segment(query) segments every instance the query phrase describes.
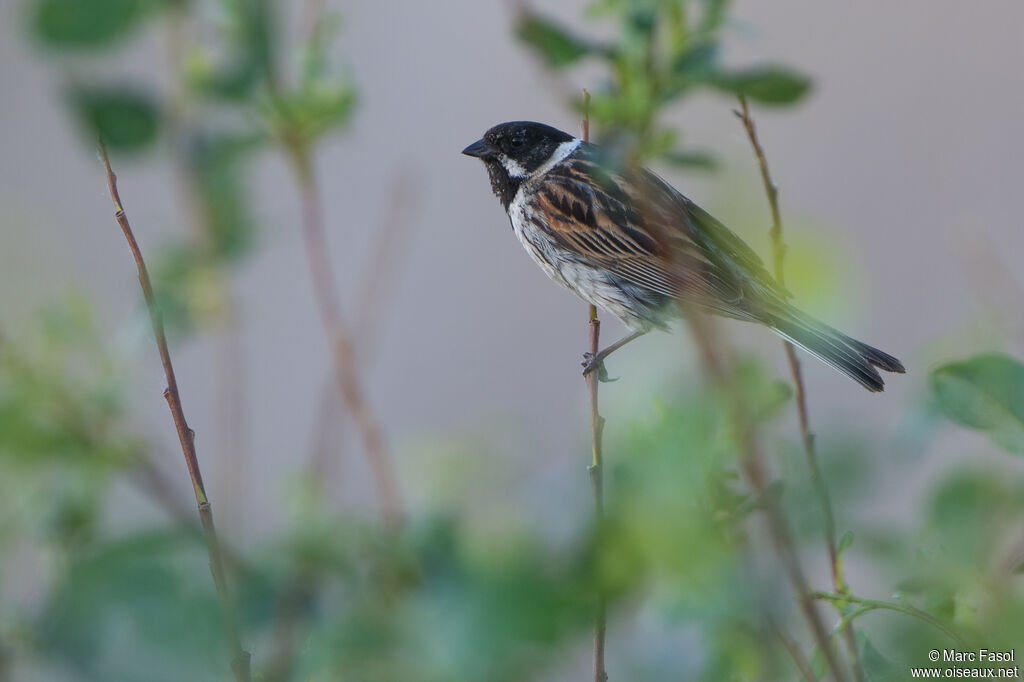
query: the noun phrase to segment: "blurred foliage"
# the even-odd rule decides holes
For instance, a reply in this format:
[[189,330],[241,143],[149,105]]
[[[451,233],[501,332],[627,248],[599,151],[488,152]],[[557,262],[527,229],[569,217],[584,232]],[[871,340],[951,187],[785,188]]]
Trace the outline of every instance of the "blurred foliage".
[[[228,543],[230,582],[238,600],[243,642],[253,653],[256,680],[491,681],[564,678],[564,666],[588,648],[597,589],[609,594],[613,680],[782,680],[800,677],[777,634],[792,636],[820,676],[824,658],[808,646],[796,606],[757,522],[763,500],[751,495],[736,473],[740,447],[729,394],[739,392],[780,475],[766,490],[791,519],[800,552],[821,556],[820,511],[795,437],[778,437],[776,424],[791,406],[791,391],[751,361],[742,361],[723,391],[690,383],[660,392],[632,414],[614,414],[618,436],[609,439],[607,515],[603,524],[578,524],[553,543],[543,522],[479,528],[491,502],[478,477],[449,478],[428,509],[416,509],[403,529],[389,529],[334,510],[316,486],[301,489],[299,508],[244,553]],[[85,298],[73,297],[42,312],[30,332],[0,339],[0,680],[44,670],[37,678],[104,681],[226,679],[229,659],[201,536],[161,492],[149,464],[154,444],[141,437],[125,391],[127,362]],[[271,0],[29,0],[27,30],[67,72],[69,110],[90,138],[102,134],[112,151],[169,156],[183,181],[195,230],[154,257],[160,305],[179,335],[224,318],[230,306],[226,272],[250,255],[256,238],[247,181],[257,154],[276,144],[296,158],[348,123],[357,100],[351,77],[337,75],[328,51],[338,22],[322,15],[297,47],[284,35]],[[840,516],[839,565],[877,572],[882,600],[846,593],[829,597],[838,615],[853,622],[866,681],[905,679],[909,665],[928,665],[927,651],[957,644],[1005,650],[1024,641],[1020,567],[1024,480],[1010,469],[983,467],[975,457],[924,483],[926,502],[916,516],[849,521],[855,503],[905,495],[908,459],[918,466],[942,424],[937,418],[915,423],[916,438],[894,442],[872,428],[832,424],[823,416],[817,425],[822,467]],[[778,65],[726,68],[718,56],[730,22],[726,1],[604,0],[592,4],[590,18],[614,24],[614,39],[606,44],[527,10],[516,33],[553,70],[593,60],[608,70],[591,110],[598,132],[627,145],[631,156],[707,166],[710,156],[683,148],[675,130],[660,119],[665,107],[705,88],[770,104],[794,104],[808,91],[808,78]],[[984,354],[941,366],[929,377],[928,407],[959,425],[983,432],[994,445],[1019,454],[1024,442],[1024,365],[1007,355]],[[86,51],[117,56],[148,21],[183,37],[182,58],[166,92],[152,81],[90,80],[70,64]],[[124,518],[113,489],[129,484],[167,511],[166,524]],[[467,461],[459,468],[498,467],[475,448],[448,445],[446,456]],[[643,657],[650,632],[670,633],[665,654]],[[641,635],[633,636],[619,623],[634,622]],[[816,570],[815,587],[828,581]]]
[[176,0],[38,0],[29,5],[31,31],[41,43],[53,49],[68,50],[99,49],[128,36],[131,31],[136,28],[144,17],[162,5],[172,5]]
[[[162,141],[170,147],[194,227],[189,236],[150,256],[157,292],[172,331],[217,323],[230,316],[225,270],[247,255],[254,242],[255,224],[247,194],[248,177],[259,152],[280,144],[289,155],[344,127],[353,113],[357,93],[351,79],[327,56],[340,26],[336,16],[319,10],[307,33],[299,38],[294,61],[280,57],[296,42],[279,33],[278,5],[270,0],[31,0],[27,3],[28,27],[33,38],[67,71],[67,100],[90,150],[101,136],[112,154],[154,151],[154,142]],[[129,38],[140,30],[147,16],[159,17],[165,25],[173,54],[183,55],[172,67],[170,87],[158,87],[159,79],[133,80],[116,75],[116,63],[90,82],[83,74],[81,50],[89,47],[93,56],[118,57],[132,47]]]
[[251,106],[253,98],[269,83],[277,80],[277,42],[279,38],[275,33],[277,23],[273,14],[274,6],[269,0],[218,0],[210,7],[216,14],[217,39],[213,47],[196,44],[189,51],[184,75],[191,90],[201,97],[225,103],[235,102],[243,107]]
[[77,88],[70,93],[71,102],[85,128],[96,133],[103,138],[108,147],[113,150],[128,151],[137,150],[151,143],[157,135],[159,113],[156,105],[146,94],[122,87],[117,88],[108,86],[101,88]]
[[[796,679],[797,673],[773,629],[800,620],[778,566],[750,556],[766,549],[751,525],[759,503],[737,477],[738,431],[724,408],[728,395],[710,387],[692,386],[660,395],[628,416],[620,437],[611,442],[607,520],[599,526],[582,526],[555,548],[538,532],[504,529],[488,535],[466,530],[471,518],[452,516],[440,505],[397,532],[326,510],[322,496],[303,490],[289,530],[230,562],[246,641],[255,649],[254,669],[266,679],[335,680],[518,680],[556,670],[560,659],[587,641],[597,586],[608,591],[612,615],[644,605],[659,628],[693,628],[699,639],[634,679],[673,679],[672,669],[692,670],[694,680]],[[22,614],[34,655],[62,665],[79,680],[200,679],[224,675],[227,657],[201,535],[189,528],[146,529],[111,534],[96,523],[103,506],[95,501],[84,510],[92,531],[72,544],[72,560],[53,563],[45,600],[37,612]],[[863,525],[841,536],[839,554],[877,564],[890,579],[891,601],[848,606],[868,680],[897,680],[931,648],[959,645],[934,623],[957,633],[970,646],[1009,647],[1024,634],[1024,604],[1011,576],[991,573],[1024,510],[1024,480],[973,466],[951,471],[937,482],[918,526]],[[77,418],[41,426],[49,439],[42,444],[26,431],[3,431],[6,457],[20,462],[19,486],[48,479],[47,460],[87,447],[89,460],[109,474],[122,469],[131,456],[100,454],[134,450],[139,444],[117,424],[127,416],[116,410],[88,418],[118,436],[113,441],[72,439]],[[790,404],[790,391],[744,360],[729,391],[742,389],[762,427],[778,419]],[[43,416],[60,404],[118,405],[99,381],[76,380],[76,389],[3,396],[4,416],[10,401]],[[879,444],[860,442],[861,477],[829,481],[845,496],[863,496],[888,475],[884,459],[863,457]],[[63,345],[68,335],[89,340],[87,315],[69,327],[66,313],[45,317],[41,332],[55,338],[38,346],[75,354]],[[802,493],[779,480],[769,488],[786,509],[802,505]],[[18,386],[13,369],[6,355],[0,386]],[[630,646],[627,636],[613,628],[616,651]],[[821,537],[808,533],[800,542],[815,552]],[[41,378],[25,381],[24,391],[48,384]],[[841,440],[840,431],[825,430],[823,440]],[[36,498],[37,512],[58,503]],[[101,502],[105,488],[93,482]]]
[[206,549],[198,535],[172,531],[151,531],[110,539],[81,554],[54,583],[38,622],[37,648],[43,653],[67,664],[83,680],[168,680],[215,678],[222,667],[225,649],[216,598],[206,563]]
[[[659,123],[660,112],[702,88],[745,97],[764,104],[790,105],[799,101],[810,90],[810,79],[793,69],[772,63],[737,69],[723,65],[719,50],[728,28],[728,0],[595,0],[587,10],[591,19],[613,22],[616,33],[611,43],[588,38],[533,10],[524,8],[518,19],[517,36],[551,68],[562,69],[590,59],[601,62],[608,73],[600,89],[593,92],[589,110],[600,142],[618,145],[628,163],[641,163],[654,157],[680,166],[707,167],[712,164],[709,154],[682,149],[676,127]],[[572,101],[579,110],[582,101],[573,95]]]
[[984,432],[991,442],[1013,453],[1024,454],[1024,364],[1004,354],[990,354],[978,355],[963,361],[946,364],[933,371],[930,378],[930,387],[939,409],[955,422]]
[[0,479],[0,549],[27,533],[65,551],[90,544],[98,534],[98,516],[104,496],[115,475],[136,465],[143,446],[121,423],[126,411],[121,387],[125,378],[102,343],[89,303],[77,296],[42,312],[37,329],[24,338],[0,340],[0,462],[5,473]]

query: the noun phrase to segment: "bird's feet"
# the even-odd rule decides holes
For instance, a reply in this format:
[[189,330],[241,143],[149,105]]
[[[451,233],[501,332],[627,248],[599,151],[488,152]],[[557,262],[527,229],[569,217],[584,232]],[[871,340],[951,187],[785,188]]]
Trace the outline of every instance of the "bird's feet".
[[581,364],[583,367],[583,374],[585,377],[592,372],[597,371],[598,382],[607,383],[617,381],[618,377],[614,379],[610,378],[604,365],[605,353],[594,354],[589,352],[583,354],[583,361]]

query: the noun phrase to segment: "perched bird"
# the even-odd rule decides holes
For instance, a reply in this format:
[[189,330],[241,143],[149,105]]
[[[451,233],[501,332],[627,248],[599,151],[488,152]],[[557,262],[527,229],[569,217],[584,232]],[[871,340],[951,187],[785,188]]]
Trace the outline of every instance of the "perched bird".
[[588,302],[619,318],[633,333],[593,357],[583,372],[593,371],[610,352],[654,328],[666,328],[666,322],[688,306],[717,315],[762,324],[873,391],[883,391],[884,383],[877,369],[903,374],[904,368],[898,359],[845,335],[794,307],[787,301],[788,293],[772,278],[755,252],[728,228],[653,173],[616,164],[610,151],[543,124],[523,121],[498,124],[461,152],[484,161],[493,191],[507,211],[515,235],[544,273]]

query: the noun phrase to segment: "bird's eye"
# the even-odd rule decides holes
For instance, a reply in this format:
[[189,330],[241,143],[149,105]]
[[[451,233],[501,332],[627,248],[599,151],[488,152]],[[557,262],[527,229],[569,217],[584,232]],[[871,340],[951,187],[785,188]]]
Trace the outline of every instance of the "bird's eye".
[[510,147],[513,149],[520,149],[525,145],[526,141],[526,136],[524,132],[520,131],[513,135],[509,142]]

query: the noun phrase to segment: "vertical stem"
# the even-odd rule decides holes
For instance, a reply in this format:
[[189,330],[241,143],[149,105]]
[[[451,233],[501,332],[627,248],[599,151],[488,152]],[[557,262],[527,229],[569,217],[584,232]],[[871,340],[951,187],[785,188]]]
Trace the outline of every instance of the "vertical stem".
[[770,625],[773,632],[783,645],[800,674],[805,682],[817,682],[817,678],[811,669],[808,661],[792,640],[780,629],[776,623],[771,622]]
[[589,143],[590,135],[590,129],[589,110],[591,95],[586,89],[583,89],[583,114],[581,127],[582,129],[582,140]]
[[371,469],[382,520],[390,526],[401,522],[402,508],[395,474],[380,423],[369,405],[356,365],[354,342],[345,322],[337,295],[326,243],[319,191],[308,152],[300,143],[289,146],[295,166],[296,179],[301,195],[303,232],[309,266],[321,319],[330,348],[334,372],[340,394],[358,432]]
[[[767,478],[761,463],[761,454],[741,405],[736,405],[737,414],[736,418],[744,432],[744,451],[741,468],[759,500],[767,520],[771,540],[790,580],[791,585],[797,596],[800,608],[831,673],[836,682],[844,682],[846,678],[830,643],[828,634],[814,605],[814,597],[800,563],[792,536],[782,513],[768,488]],[[733,397],[738,404],[741,398]],[[720,379],[721,386],[727,385]]]
[[[845,593],[847,589],[839,570],[835,522],[829,491],[820,471],[816,451],[814,435],[810,428],[805,387],[800,364],[793,345],[788,341],[783,341],[784,348],[794,387],[794,394],[800,432],[812,484],[818,497],[821,508],[832,582],[837,593]],[[770,232],[774,278],[784,288],[785,284],[784,261],[787,248],[783,240],[781,215],[778,203],[778,189],[771,177],[765,153],[757,135],[755,124],[750,114],[746,98],[739,96],[740,110],[735,112],[742,122],[755,154],[769,205],[772,221]],[[847,622],[843,628],[844,638],[858,682],[864,682],[864,674],[857,650],[852,624]]]
[[[603,467],[602,436],[605,419],[600,415],[598,405],[599,371],[591,371],[586,374],[585,379],[589,395],[591,438],[591,463],[588,468],[597,520],[600,524],[604,512],[603,493]],[[605,682],[608,678],[605,668],[605,649],[607,614],[607,600],[604,590],[600,587],[594,630],[593,676],[594,682]],[[588,312],[589,352],[593,357],[599,353],[600,322],[598,318],[596,306],[590,304]],[[583,102],[582,139],[588,142],[590,134],[589,109],[590,93],[583,89]]]
[[[591,463],[588,468],[597,520],[600,524],[604,512],[603,491],[603,465],[602,438],[605,419],[599,414],[598,401],[599,372],[593,371],[587,374],[585,379],[589,394],[592,449]],[[605,648],[607,620],[607,600],[603,587],[599,587],[597,611],[595,616],[594,639],[593,672],[594,682],[605,682],[608,678],[605,668]],[[597,316],[596,306],[590,305],[589,310],[589,345],[591,354],[596,355],[599,350],[600,321]]]
[[683,299],[679,299],[680,309],[692,332],[700,358],[707,374],[729,400],[730,416],[738,433],[740,451],[740,467],[761,507],[768,525],[770,539],[776,554],[781,562],[795,594],[800,608],[835,682],[845,682],[846,678],[830,644],[828,635],[814,604],[814,597],[801,566],[794,541],[784,517],[768,487],[768,479],[762,464],[762,455],[756,437],[755,425],[750,416],[742,391],[738,390],[722,350],[725,346],[724,341],[716,336],[714,327],[707,313]]
[[149,313],[154,334],[167,384],[163,394],[170,409],[192,484],[209,556],[210,566],[220,607],[226,635],[232,654],[231,666],[237,682],[250,682],[250,654],[242,648],[238,628],[236,608],[227,583],[222,550],[216,533],[212,509],[206,493],[195,449],[195,434],[186,422],[174,371],[170,356],[161,312],[157,304],[146,266],[119,196],[116,177],[111,168],[104,143],[100,139],[98,149],[106,174],[109,192],[115,207],[115,217],[127,241],[137,267],[139,281]]
[[187,29],[187,12],[185,3],[174,3],[168,12],[166,62],[172,89],[167,99],[167,126],[177,193],[189,217],[191,247],[198,256],[216,264],[212,282],[225,310],[221,320],[223,341],[215,350],[222,355],[215,361],[218,368],[215,405],[219,408],[214,421],[218,427],[212,441],[221,454],[215,472],[231,472],[225,478],[227,484],[219,496],[220,514],[237,512],[236,496],[245,482],[244,456],[245,388],[243,384],[245,375],[244,357],[239,348],[239,322],[234,299],[223,264],[215,254],[213,218],[200,200],[197,179],[190,174],[187,129],[194,103],[190,101],[190,91],[186,86],[185,62]]

